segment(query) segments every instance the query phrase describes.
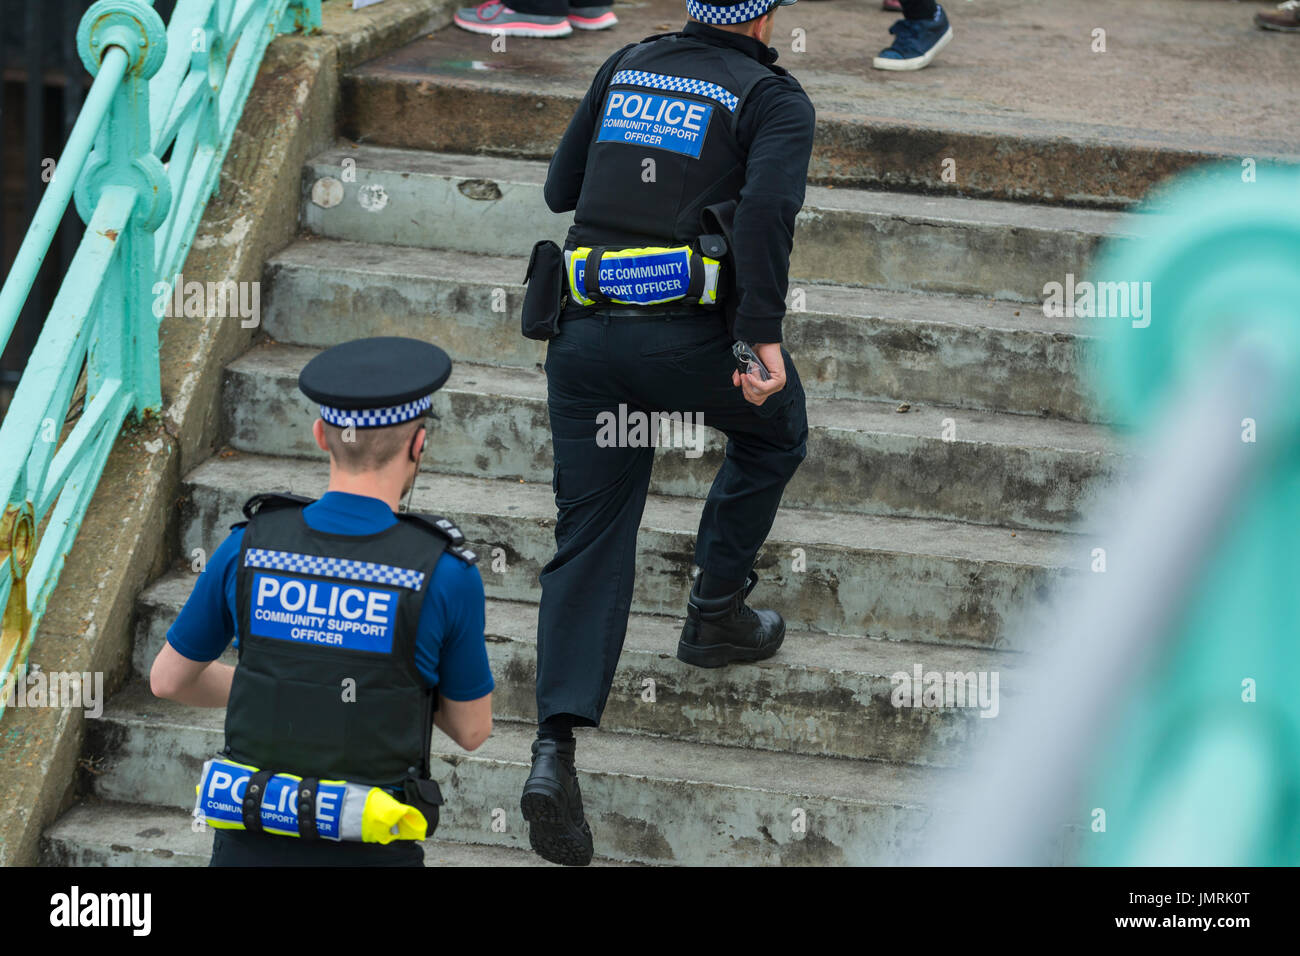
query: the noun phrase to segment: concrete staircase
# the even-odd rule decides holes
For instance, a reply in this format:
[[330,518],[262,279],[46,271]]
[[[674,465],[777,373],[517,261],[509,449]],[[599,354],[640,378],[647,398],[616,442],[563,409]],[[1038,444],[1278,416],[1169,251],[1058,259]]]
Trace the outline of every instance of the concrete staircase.
[[[757,563],[759,604],[782,610],[790,629],[781,654],[765,663],[702,672],[674,659],[699,511],[723,445],[712,432],[701,459],[661,449],[642,526],[632,621],[602,729],[579,733],[578,764],[599,860],[661,864],[864,864],[903,862],[953,793],[953,772],[994,723],[973,707],[894,707],[892,674],[926,671],[998,674],[1000,695],[1014,697],[1018,661],[1053,636],[1046,603],[1053,581],[1086,568],[1092,544],[1079,523],[1097,494],[1123,480],[1126,465],[1085,382],[1094,343],[1072,320],[1043,317],[1042,285],[1082,274],[1099,239],[1140,230],[1131,214],[970,199],[810,187],[796,237],[787,338],[809,393],[810,448]],[[88,797],[46,832],[43,857],[48,864],[195,865],[207,862],[211,835],[192,829],[188,814],[201,761],[221,747],[222,715],[153,699],[144,677],[192,583],[191,555],[215,550],[251,493],[274,489],[319,496],[328,468],[309,435],[315,410],[296,388],[296,374],[313,353],[347,338],[388,333],[426,338],[448,349],[457,363],[449,385],[436,395],[431,448],[412,506],[453,516],[482,557],[497,723],[492,739],[469,755],[435,731],[434,768],[448,801],[436,839],[425,848],[429,864],[534,864],[518,805],[532,734],[537,575],[553,551],[554,509],[542,346],[518,335],[525,255],[536,237],[561,237],[568,221],[547,212],[541,197],[544,162],[388,148],[372,122],[367,146],[342,142],[302,170],[302,237],[268,262],[263,292],[265,340],[227,367],[222,409],[228,446],[186,477],[177,569],[139,596],[133,684],[116,696],[87,735]]]

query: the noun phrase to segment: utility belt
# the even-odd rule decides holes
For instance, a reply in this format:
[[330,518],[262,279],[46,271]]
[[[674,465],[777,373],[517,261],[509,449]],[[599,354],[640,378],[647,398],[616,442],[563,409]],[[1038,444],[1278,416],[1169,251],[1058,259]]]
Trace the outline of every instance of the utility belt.
[[554,242],[545,239],[534,246],[525,278],[527,285],[521,323],[524,337],[545,340],[558,335],[558,320],[567,300],[583,306],[616,305],[650,308],[672,303],[709,308],[718,307],[727,244],[722,235],[701,235],[694,245],[660,246],[615,249],[601,246],[561,250]]
[[680,301],[687,305],[716,306],[721,262],[683,245],[674,247],[649,247],[612,250],[605,247],[579,247],[564,251],[566,285],[571,300],[583,306],[601,305],[611,303],[633,306],[651,306]]
[[299,838],[386,844],[396,840],[424,840],[436,830],[442,797],[436,781],[409,776],[403,786],[404,803],[384,788],[333,780],[324,780],[262,770],[219,757],[206,760],[196,794],[194,816],[215,829],[242,830]]

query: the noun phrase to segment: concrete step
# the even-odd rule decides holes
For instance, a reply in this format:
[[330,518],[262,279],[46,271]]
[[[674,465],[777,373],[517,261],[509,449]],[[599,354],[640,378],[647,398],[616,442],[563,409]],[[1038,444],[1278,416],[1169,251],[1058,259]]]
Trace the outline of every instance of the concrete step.
[[[814,4],[778,19],[771,43],[815,104],[819,124],[809,174],[815,181],[843,186],[869,185],[1028,200],[1113,205],[1135,200],[1163,177],[1217,157],[1298,157],[1293,125],[1266,104],[1286,96],[1290,50],[1250,30],[1232,4],[1198,4],[1192,17],[1183,0],[1146,0],[1144,18],[1130,19],[1130,0],[1046,4],[1022,2],[951,5],[955,40],[925,72],[883,74],[869,67],[870,55],[890,42],[887,29],[897,16],[852,4]],[[350,138],[373,144],[548,159],[599,65],[623,43],[681,27],[684,11],[675,0],[620,4],[618,30],[580,43],[501,42],[447,27],[348,72],[342,82],[341,127]],[[1144,74],[1189,94],[1175,103],[1168,97],[1134,95],[1129,62],[1140,53]],[[1111,54],[1094,50],[1095,28],[1120,23]],[[1244,42],[1251,53],[1236,71],[1216,70],[1213,65],[1235,57]],[[1020,53],[1050,49],[1051,69]]]
[[[744,750],[618,733],[578,731],[577,761],[585,808],[600,856],[621,861],[688,864],[871,864],[898,862],[946,799],[940,793],[953,779],[945,769]],[[188,708],[154,698],[142,684],[123,689],[88,729],[87,753],[98,761],[93,790],[99,799],[186,809],[190,807],[201,763],[223,746],[222,710]],[[439,840],[527,848],[527,827],[517,807],[536,727],[499,721],[491,738],[474,753],[466,753],[435,731],[432,772],[447,799],[438,831]]]
[[[1083,420],[1104,420],[1085,380],[1094,362],[1095,337],[1081,332],[1075,319],[1045,317],[1039,307],[988,299],[895,292],[821,283],[802,283],[791,288],[783,333],[810,395],[833,398],[910,401]],[[371,335],[417,335],[441,345],[458,361],[532,368],[544,362],[546,346],[519,334],[526,258],[321,239],[308,236],[283,250],[269,261],[263,317],[264,329],[279,342],[323,348],[352,337]]]
[[[1141,234],[1143,215],[933,196],[810,187],[798,219],[790,272],[796,280],[854,284],[890,290],[974,295],[1041,304],[1047,282],[1066,282],[1067,273],[1081,276],[1102,237]],[[524,257],[539,238],[562,240],[572,216],[551,214],[541,195],[547,165],[538,162],[345,145],[320,154],[304,167],[302,221],[310,232],[327,238]]]
[[[790,627],[892,640],[910,640],[1022,650],[1056,631],[1047,614],[1048,585],[1070,570],[1087,568],[1093,543],[1084,537],[955,523],[783,508],[754,566],[761,579],[753,601],[780,610]],[[451,515],[483,558],[480,567],[489,597],[533,602],[539,598],[538,573],[554,554],[554,499],[550,485],[424,473],[415,486],[412,509]],[[180,540],[183,555],[211,554],[240,516],[241,505],[255,492],[280,490],[318,497],[329,483],[326,463],[257,456],[228,450],[201,465],[185,477]],[[634,612],[680,616],[690,587],[694,539],[701,505],[699,500],[650,495],[638,539],[638,573],[631,606]]]
[[[808,402],[808,455],[786,489],[782,502],[791,507],[953,520],[1023,529],[1068,530],[1078,527],[1098,497],[1119,482],[1125,463],[1110,432],[1098,426],[1023,416],[917,405],[900,414],[898,403],[813,399]],[[447,385],[434,396],[434,410],[442,419],[433,423],[424,468],[456,474],[549,483],[554,475],[544,373],[529,369],[459,364]],[[322,458],[310,430],[319,410],[297,389],[297,375],[318,350],[264,343],[228,365],[223,392],[225,432],[233,448],[253,453]],[[666,495],[706,496],[723,459],[726,437],[711,429],[685,431],[680,420],[662,440],[676,444],[657,450],[651,490]]]
[[[207,866],[212,854],[212,830],[196,827],[188,811],[177,808],[105,801],[89,798],[68,810],[43,834],[39,865],[52,867]],[[426,867],[502,867],[550,865],[529,850],[487,845],[452,843],[437,838],[423,843]],[[616,865],[599,859],[593,865]]]
[[[602,724],[609,731],[646,733],[693,741],[805,754],[877,759],[941,766],[958,766],[989,725],[972,697],[966,707],[930,708],[894,707],[895,674],[925,672],[998,675],[987,717],[996,717],[1001,696],[1014,693],[1015,673],[1024,655],[790,630],[778,655],[767,661],[707,671],[680,663],[674,655],[683,620],[679,617],[633,614]],[[529,603],[489,600],[486,612],[487,649],[496,684],[492,703],[497,719],[535,722],[536,636],[537,606]],[[196,577],[180,571],[161,578],[138,601],[134,661],[137,675],[144,679]],[[221,660],[234,663],[232,648]]]

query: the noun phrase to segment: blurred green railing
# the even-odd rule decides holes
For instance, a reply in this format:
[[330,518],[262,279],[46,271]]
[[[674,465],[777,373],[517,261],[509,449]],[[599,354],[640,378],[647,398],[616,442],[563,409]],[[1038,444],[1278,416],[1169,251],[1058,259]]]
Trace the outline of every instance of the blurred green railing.
[[[0,351],[6,345],[70,198],[88,226],[49,313],[0,430],[0,606],[4,607],[0,647],[0,716],[9,696],[10,682],[24,671],[32,640],[114,442],[127,416],[157,413],[160,401],[155,283],[171,283],[186,258],[267,45],[280,32],[316,29],[320,24],[320,0],[180,0],[167,27],[146,0],[99,0],[84,14],[77,31],[78,54],[95,79],[0,294]],[[70,417],[68,409],[84,375],[85,391],[80,413]]]

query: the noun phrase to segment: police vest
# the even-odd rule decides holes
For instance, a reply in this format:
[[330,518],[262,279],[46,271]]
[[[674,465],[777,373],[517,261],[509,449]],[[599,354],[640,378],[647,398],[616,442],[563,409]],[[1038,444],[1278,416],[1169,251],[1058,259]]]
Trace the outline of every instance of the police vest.
[[688,35],[678,33],[650,37],[623,53],[598,108],[595,133],[589,148],[583,186],[567,241],[568,248],[607,246],[615,247],[672,246],[693,242],[701,233],[701,211],[716,203],[738,199],[745,180],[746,155],[736,139],[736,121],[749,94],[760,81],[794,82],[782,68],[762,63],[739,50],[714,46]]
[[420,779],[426,779],[436,696],[416,666],[415,649],[421,608],[436,565],[444,549],[470,564],[477,559],[451,521],[433,516],[398,514],[399,522],[383,532],[358,536],[331,534],[309,528],[301,510],[311,499],[282,495],[258,495],[245,505],[245,528],[237,573],[237,605],[240,646],[225,722],[226,757],[273,772],[338,779],[387,788],[401,788],[413,768]]

